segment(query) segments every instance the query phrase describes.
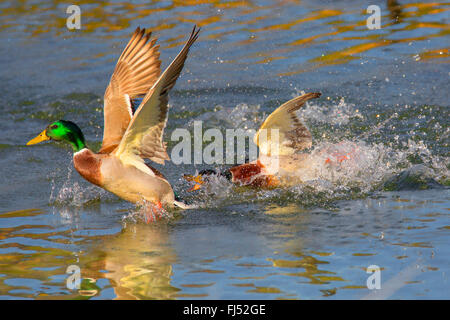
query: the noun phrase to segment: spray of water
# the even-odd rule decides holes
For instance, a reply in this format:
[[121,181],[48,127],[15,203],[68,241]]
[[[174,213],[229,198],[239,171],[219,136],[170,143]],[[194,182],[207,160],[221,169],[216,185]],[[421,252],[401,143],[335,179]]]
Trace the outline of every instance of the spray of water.
[[83,183],[82,185],[77,181],[73,175],[73,163],[71,162],[67,170],[67,174],[62,183],[57,181],[57,177],[53,174],[50,178],[51,182],[51,193],[49,198],[49,202],[52,206],[61,207],[81,207],[93,202],[98,201],[108,195],[108,193],[102,189],[93,185]]
[[[326,104],[309,101],[298,113],[299,118],[307,124],[315,137],[313,147],[309,151],[312,168],[306,172],[293,172],[303,183],[281,190],[258,190],[237,187],[220,177],[210,178],[206,187],[197,192],[195,201],[197,205],[205,207],[243,201],[298,201],[304,204],[318,205],[338,199],[353,197],[361,197],[373,192],[391,190],[439,188],[448,183],[449,171],[448,155],[434,152],[425,139],[417,139],[415,132],[409,131],[403,135],[405,125],[397,119],[401,118],[398,112],[392,111],[382,120],[375,114],[375,121],[370,122],[367,115],[361,113],[355,104],[347,104],[343,98],[338,102]],[[201,118],[208,118],[224,127],[233,128],[257,129],[267,115],[262,113],[260,105],[250,106],[242,103],[228,109],[221,107],[220,111],[213,114],[204,114]],[[441,141],[446,134],[439,123],[434,123],[434,129],[442,131],[442,136],[435,140]],[[414,116],[422,120],[423,116],[418,112],[407,119],[407,123],[415,121]],[[400,115],[404,122],[405,115]],[[410,105],[404,108],[409,111]]]
[[[381,120],[371,122],[368,114],[361,113],[357,106],[340,99],[339,103],[309,101],[298,113],[299,118],[307,124],[314,136],[314,144],[309,152],[312,169],[307,172],[294,172],[303,183],[281,190],[259,190],[236,187],[222,177],[212,177],[205,188],[194,194],[187,194],[183,191],[189,188],[180,180],[178,192],[199,207],[207,207],[224,204],[257,201],[298,201],[304,204],[318,205],[346,197],[362,196],[382,190],[420,189],[442,187],[448,186],[449,169],[448,152],[438,152],[430,147],[430,143],[444,146],[449,130],[434,120],[429,136],[418,136],[417,129],[410,129],[409,124],[413,122],[413,128],[421,128],[417,121],[422,121],[425,117],[420,110],[414,110],[409,106],[404,106],[404,113],[392,111]],[[216,107],[216,112],[206,112],[189,121],[188,128],[197,120],[208,120],[208,125],[222,128],[241,129],[257,129],[270,112],[262,112],[261,106],[241,103],[232,108]],[[66,179],[59,188],[52,176],[52,191],[50,197],[50,204],[66,206],[82,206],[94,201],[111,197],[106,191],[91,185],[81,185],[72,175],[73,170],[70,164]],[[143,217],[150,210],[145,204],[129,215]]]

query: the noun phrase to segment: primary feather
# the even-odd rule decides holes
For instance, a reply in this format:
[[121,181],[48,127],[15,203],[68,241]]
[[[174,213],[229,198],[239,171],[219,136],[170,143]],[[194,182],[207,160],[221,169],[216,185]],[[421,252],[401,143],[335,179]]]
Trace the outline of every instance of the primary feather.
[[125,164],[134,166],[140,170],[152,175],[154,173],[145,165],[144,158],[146,158],[163,165],[165,160],[171,160],[167,154],[166,148],[162,140],[163,132],[167,121],[168,113],[168,93],[175,83],[180,74],[190,48],[197,38],[199,30],[194,27],[190,36],[184,47],[169,66],[159,78],[145,96],[133,117],[114,154]]
[[145,95],[157,80],[160,74],[159,45],[155,45],[157,39],[151,39],[151,32],[146,33],[145,30],[138,27],[119,58],[104,95],[104,134],[102,146],[100,152],[105,153],[109,153],[117,147],[121,140],[132,118],[133,114],[131,100],[141,96]]
[[[308,148],[312,146],[312,136],[307,128],[298,118],[295,112],[301,108],[307,100],[319,97],[321,93],[307,93],[290,100],[279,107],[265,120],[254,137],[254,141],[259,147],[261,152],[266,155],[291,155],[301,150]],[[270,129],[274,129],[278,131],[278,139],[274,139],[275,135]],[[273,149],[278,147],[278,151]]]

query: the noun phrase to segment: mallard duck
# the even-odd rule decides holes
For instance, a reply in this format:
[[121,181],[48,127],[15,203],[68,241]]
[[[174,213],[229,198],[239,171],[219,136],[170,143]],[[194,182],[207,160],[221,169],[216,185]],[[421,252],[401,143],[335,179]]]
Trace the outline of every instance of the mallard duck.
[[[321,93],[307,93],[288,101],[280,106],[268,116],[254,136],[254,143],[259,147],[260,153],[258,159],[254,161],[234,166],[221,172],[217,172],[212,169],[201,170],[198,175],[184,175],[185,180],[194,181],[194,185],[189,191],[199,190],[206,180],[213,175],[221,176],[234,183],[239,185],[250,186],[261,188],[268,188],[295,184],[301,182],[296,173],[300,171],[307,171],[311,165],[307,153],[299,153],[299,152],[312,146],[312,138],[311,134],[307,128],[297,116],[295,112],[301,108],[305,102],[311,99],[320,97]],[[277,134],[271,134],[272,129],[276,130]]]
[[[168,180],[157,170],[144,162],[145,158],[162,165],[170,159],[162,139],[168,116],[168,93],[174,85],[182,70],[190,48],[198,37],[199,30],[194,26],[189,38],[180,52],[160,76],[159,45],[155,45],[156,39],[151,39],[151,32],[146,33],[145,29],[137,28],[119,58],[104,95],[104,134],[101,148],[97,154],[87,147],[82,131],[76,124],[70,121],[60,120],[50,124],[36,137],[26,144],[30,145],[49,140],[69,142],[73,149],[73,162],[75,168],[83,178],[129,202],[136,203],[148,202],[163,210],[163,206],[177,206],[183,208],[189,208],[184,202],[178,201]],[[132,100],[144,96],[138,108],[134,108]]]

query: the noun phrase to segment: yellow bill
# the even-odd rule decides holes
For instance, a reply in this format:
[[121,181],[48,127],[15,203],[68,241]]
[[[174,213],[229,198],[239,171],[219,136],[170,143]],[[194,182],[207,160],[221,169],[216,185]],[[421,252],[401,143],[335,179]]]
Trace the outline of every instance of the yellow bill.
[[43,141],[45,141],[50,140],[50,136],[49,138],[46,133],[46,129],[45,129],[36,137],[27,142],[26,146],[27,145],[31,145],[39,143]]

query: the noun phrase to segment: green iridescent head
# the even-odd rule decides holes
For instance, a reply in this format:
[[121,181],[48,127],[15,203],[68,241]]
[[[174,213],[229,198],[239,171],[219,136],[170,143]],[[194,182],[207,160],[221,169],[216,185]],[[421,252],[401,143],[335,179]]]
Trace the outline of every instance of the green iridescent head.
[[27,145],[36,144],[40,142],[50,140],[63,141],[67,142],[72,145],[74,152],[80,151],[82,149],[86,147],[84,136],[82,132],[78,126],[74,123],[70,121],[62,120],[58,120],[50,125],[36,137],[28,142]]

